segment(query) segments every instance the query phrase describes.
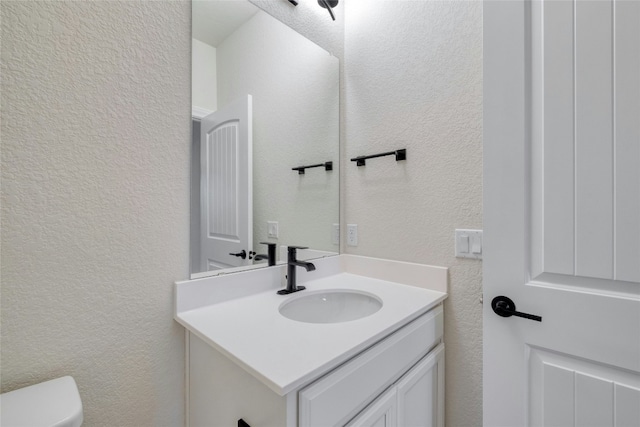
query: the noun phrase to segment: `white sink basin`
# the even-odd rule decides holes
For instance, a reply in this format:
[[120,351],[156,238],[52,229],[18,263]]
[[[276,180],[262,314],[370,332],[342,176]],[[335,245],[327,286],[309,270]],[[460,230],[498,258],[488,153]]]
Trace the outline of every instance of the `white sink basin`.
[[301,295],[297,295],[280,305],[279,312],[284,316],[292,320],[309,323],[338,323],[351,321],[363,318],[373,314],[382,308],[383,303],[379,298],[372,294],[360,291],[337,289],[311,292],[303,291]]

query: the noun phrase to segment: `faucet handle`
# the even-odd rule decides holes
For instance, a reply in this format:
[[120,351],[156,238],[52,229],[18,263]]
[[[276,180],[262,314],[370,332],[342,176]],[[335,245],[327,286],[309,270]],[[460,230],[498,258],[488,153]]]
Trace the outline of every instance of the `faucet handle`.
[[298,246],[288,246],[288,261],[296,261],[297,253],[298,249],[302,250],[304,249],[308,249],[308,247]]

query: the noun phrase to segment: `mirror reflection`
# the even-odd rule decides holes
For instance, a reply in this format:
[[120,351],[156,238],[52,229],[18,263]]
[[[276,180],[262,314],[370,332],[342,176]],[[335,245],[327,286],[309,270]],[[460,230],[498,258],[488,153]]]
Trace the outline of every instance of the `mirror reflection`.
[[193,117],[191,199],[191,278],[199,277],[224,269],[267,265],[268,242],[276,244],[276,261],[287,260],[281,254],[287,245],[306,246],[308,250],[299,252],[302,260],[339,253],[336,230],[339,219],[339,60],[279,21],[247,1],[192,1],[192,113]]

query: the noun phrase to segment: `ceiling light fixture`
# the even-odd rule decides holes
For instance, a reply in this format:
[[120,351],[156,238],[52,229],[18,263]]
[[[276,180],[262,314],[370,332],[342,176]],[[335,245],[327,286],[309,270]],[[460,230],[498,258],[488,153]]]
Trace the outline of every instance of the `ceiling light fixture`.
[[335,17],[332,10],[338,3],[338,0],[317,0],[319,5],[324,8],[326,8],[329,12],[331,17],[335,22]]

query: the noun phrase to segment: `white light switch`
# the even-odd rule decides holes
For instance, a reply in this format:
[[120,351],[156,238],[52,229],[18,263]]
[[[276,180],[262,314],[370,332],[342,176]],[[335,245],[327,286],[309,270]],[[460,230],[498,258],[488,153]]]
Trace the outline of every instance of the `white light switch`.
[[481,259],[482,257],[482,230],[456,229],[455,232],[455,256],[464,258]]
[[459,234],[457,238],[457,252],[462,253],[468,253],[469,251],[469,236],[466,234]]
[[279,231],[278,222],[276,221],[267,221],[268,229],[267,231],[268,233],[268,238],[278,238]]
[[472,239],[471,248],[471,252],[474,254],[481,254],[482,252],[482,236],[480,235],[474,235]]

